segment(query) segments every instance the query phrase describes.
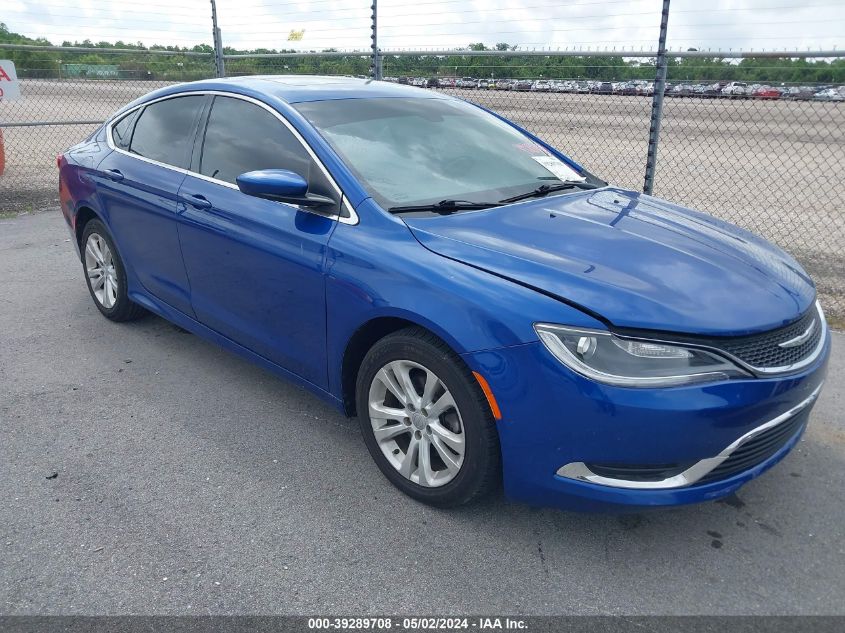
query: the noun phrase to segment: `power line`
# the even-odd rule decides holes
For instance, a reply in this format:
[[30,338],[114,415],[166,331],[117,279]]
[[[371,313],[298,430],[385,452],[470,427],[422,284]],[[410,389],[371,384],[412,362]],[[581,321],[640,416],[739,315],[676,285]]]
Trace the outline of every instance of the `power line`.
[[[506,31],[497,31],[492,35],[499,34],[528,33],[549,33],[568,32],[591,31],[607,31],[630,30],[630,25],[624,26],[608,26],[580,27],[568,29],[526,29]],[[428,37],[440,35],[471,35],[481,33],[479,32],[432,32],[430,33],[422,33],[401,35],[404,37]],[[686,24],[673,24],[674,28],[686,27],[703,28],[730,26],[735,25],[735,22],[722,22],[720,23]],[[755,26],[787,24],[792,24],[792,22],[755,22]],[[828,24],[831,20],[814,20],[806,23],[821,23]],[[388,25],[384,28],[408,28],[408,26],[402,25]],[[424,24],[416,24],[412,26],[427,26]]]
[[[618,4],[632,4],[626,0],[609,0],[605,2],[593,2],[577,4],[555,5],[531,5],[515,7],[514,6],[485,9],[481,11],[475,9],[447,10],[446,15],[470,13],[477,14],[484,14],[507,11],[517,11],[526,9],[545,8],[557,8],[564,10],[579,6]],[[701,9],[673,10],[672,13],[710,13],[733,12],[751,12],[760,10],[743,7],[729,7],[722,9]],[[830,7],[840,7],[839,3],[792,5],[773,6],[769,8],[775,10],[788,9],[804,9]],[[392,13],[388,11],[382,11],[387,18],[404,17],[412,17],[431,14],[430,10],[413,13]],[[657,13],[652,9],[628,14],[597,14],[596,17],[610,17],[622,15],[653,15]],[[572,16],[556,15],[554,16],[543,16],[544,20],[557,18],[569,20],[574,19],[580,19],[585,16]]]

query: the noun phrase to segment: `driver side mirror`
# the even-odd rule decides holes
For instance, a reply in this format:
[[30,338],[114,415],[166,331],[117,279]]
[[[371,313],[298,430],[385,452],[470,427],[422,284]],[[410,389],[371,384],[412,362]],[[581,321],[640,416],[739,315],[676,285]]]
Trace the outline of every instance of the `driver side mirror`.
[[238,176],[236,180],[239,190],[247,195],[307,207],[331,206],[338,203],[330,197],[308,193],[308,183],[302,176],[292,171],[279,169],[269,169],[247,172]]

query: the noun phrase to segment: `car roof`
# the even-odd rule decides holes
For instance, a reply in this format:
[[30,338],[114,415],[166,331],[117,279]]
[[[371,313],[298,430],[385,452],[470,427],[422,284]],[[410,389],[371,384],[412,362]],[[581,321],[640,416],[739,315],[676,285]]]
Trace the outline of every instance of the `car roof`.
[[351,77],[306,75],[255,75],[207,80],[182,84],[174,92],[197,90],[230,90],[247,94],[272,96],[288,103],[344,99],[386,98],[392,97],[411,98],[434,98],[449,99],[446,95],[411,86]]

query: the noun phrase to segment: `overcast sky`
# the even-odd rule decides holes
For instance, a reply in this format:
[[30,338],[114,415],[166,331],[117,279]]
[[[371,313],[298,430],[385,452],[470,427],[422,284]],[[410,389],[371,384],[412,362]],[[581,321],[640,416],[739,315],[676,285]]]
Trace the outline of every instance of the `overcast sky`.
[[[658,37],[661,0],[451,0],[379,0],[379,45],[384,49],[455,48],[473,42],[518,44],[522,48],[654,49]],[[845,0],[673,0],[669,26],[669,47],[676,49],[828,49],[845,47]],[[118,0],[3,0],[0,18],[12,30],[33,37],[46,37],[54,43],[82,39],[186,45],[211,42],[209,0]],[[370,2],[357,0],[319,0],[295,2],[291,0],[218,0],[219,19],[225,44],[239,48],[292,48],[307,50],[329,47],[359,50],[369,47]],[[305,30],[301,42],[288,42],[290,30]]]

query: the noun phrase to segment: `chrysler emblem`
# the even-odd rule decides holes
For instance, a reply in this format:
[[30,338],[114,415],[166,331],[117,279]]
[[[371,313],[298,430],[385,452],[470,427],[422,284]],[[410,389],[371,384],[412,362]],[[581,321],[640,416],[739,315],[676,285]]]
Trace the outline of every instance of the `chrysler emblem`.
[[779,348],[790,348],[799,346],[807,341],[812,335],[816,327],[816,320],[814,319],[808,328],[801,334],[793,338],[778,344]]

